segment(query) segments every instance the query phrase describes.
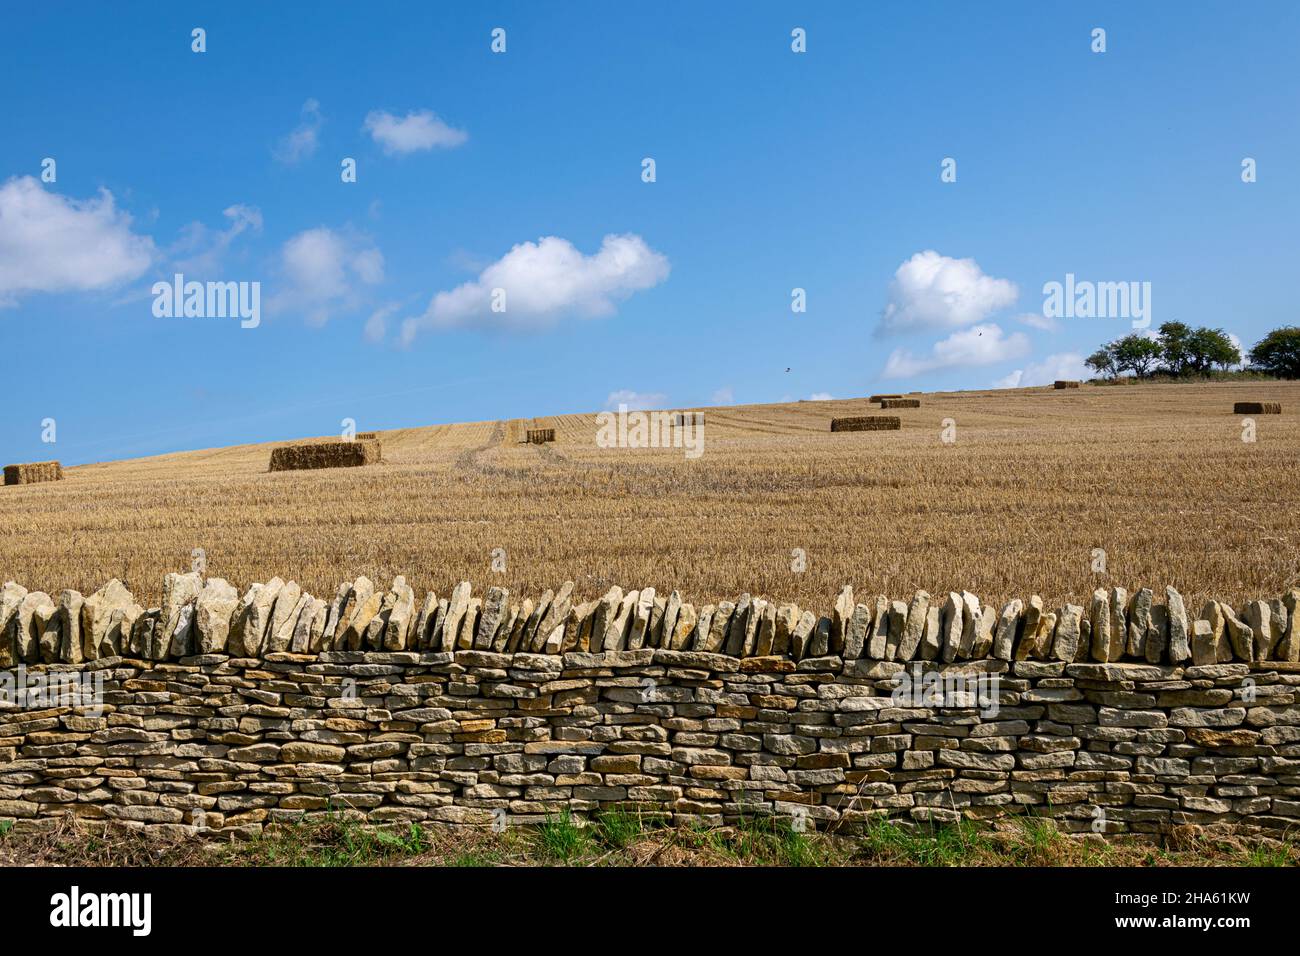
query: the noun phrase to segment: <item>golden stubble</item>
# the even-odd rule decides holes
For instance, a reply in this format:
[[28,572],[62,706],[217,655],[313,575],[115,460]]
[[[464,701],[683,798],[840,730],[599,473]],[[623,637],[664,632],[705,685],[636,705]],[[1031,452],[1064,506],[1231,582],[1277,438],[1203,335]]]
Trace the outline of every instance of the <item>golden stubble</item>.
[[[63,482],[0,488],[0,577],[53,593],[70,586],[88,594],[116,575],[145,603],[158,603],[164,573],[190,569],[193,549],[204,549],[208,572],[240,587],[278,575],[321,597],[362,573],[381,584],[402,573],[417,591],[447,592],[460,579],[533,597],[572,578],[579,599],[598,596],[610,587],[676,589],[697,605],[748,593],[826,611],[844,582],[863,595],[969,590],[988,603],[1039,593],[1051,604],[1082,602],[1097,586],[1178,587],[1194,614],[1208,596],[1238,603],[1300,585],[1300,383],[1231,383],[1006,390],[923,395],[920,409],[899,409],[902,431],[830,433],[830,417],[878,413],[865,399],[707,409],[704,455],[689,461],[680,449],[599,449],[594,413],[380,431],[384,462],[370,467],[268,473],[271,445],[240,446],[65,469]],[[1231,404],[1240,400],[1281,401],[1284,415],[1256,416],[1257,441],[1247,444]],[[520,445],[526,428],[556,428],[554,444]],[[490,571],[498,547],[506,550],[506,572]],[[1094,573],[1094,548],[1105,550],[1106,573]],[[956,441],[941,441],[944,419],[954,420]],[[793,570],[796,548],[806,553],[805,571]]]

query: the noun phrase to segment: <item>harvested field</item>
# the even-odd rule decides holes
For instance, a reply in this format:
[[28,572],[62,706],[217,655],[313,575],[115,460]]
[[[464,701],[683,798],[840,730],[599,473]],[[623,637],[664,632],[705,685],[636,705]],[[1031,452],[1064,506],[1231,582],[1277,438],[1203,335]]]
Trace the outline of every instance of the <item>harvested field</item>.
[[380,461],[380,444],[376,439],[358,439],[351,441],[336,441],[284,446],[273,448],[270,463],[270,472],[282,471],[364,466]]
[[921,405],[920,399],[883,399],[879,402],[881,409],[919,408]]
[[898,430],[902,427],[899,417],[894,416],[862,416],[857,417],[834,418],[831,422],[831,432],[859,431]]
[[686,427],[688,426],[697,427],[705,425],[706,417],[704,412],[678,412],[674,418],[674,423],[675,427]]
[[1281,404],[1276,402],[1238,402],[1234,404],[1234,414],[1281,414]]
[[[1282,593],[1300,579],[1300,422],[1290,416],[1260,419],[1254,443],[1243,442],[1240,420],[1224,413],[1237,399],[1300,402],[1300,383],[1151,384],[1085,388],[1049,398],[1042,388],[929,394],[901,432],[855,439],[828,432],[827,420],[875,412],[866,399],[709,409],[703,456],[689,461],[678,448],[597,448],[595,414],[555,415],[556,442],[542,446],[508,443],[506,423],[492,421],[383,431],[384,467],[266,473],[271,445],[248,445],[65,468],[63,481],[0,490],[0,577],[55,594],[68,587],[89,594],[117,575],[143,603],[157,604],[164,573],[189,569],[192,549],[205,549],[208,571],[243,586],[278,574],[321,596],[361,573],[379,582],[404,573],[415,590],[445,593],[461,578],[535,595],[572,578],[577,600],[596,598],[611,585],[677,587],[697,606],[745,592],[825,609],[845,581],[864,593],[904,596],[919,587],[936,594],[964,586],[989,603],[1038,591],[1048,604],[1083,603],[1097,586],[1177,586],[1194,613],[1209,596],[1237,602]],[[495,547],[508,553],[506,573],[489,572]],[[954,419],[956,442],[941,441],[943,419]],[[1104,549],[1107,573],[1093,573],[1094,549]],[[791,570],[796,547],[806,553],[806,570]]]
[[18,485],[61,480],[63,476],[61,464],[57,461],[16,464],[4,466],[4,485]]

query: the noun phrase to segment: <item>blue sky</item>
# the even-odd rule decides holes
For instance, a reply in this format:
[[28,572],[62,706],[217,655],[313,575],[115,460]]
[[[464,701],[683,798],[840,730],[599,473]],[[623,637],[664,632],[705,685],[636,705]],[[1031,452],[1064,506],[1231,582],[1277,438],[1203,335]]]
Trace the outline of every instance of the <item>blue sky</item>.
[[[1077,371],[1080,358],[1130,328],[1124,317],[1041,321],[1044,282],[1079,279],[1151,282],[1151,320],[1222,326],[1249,345],[1275,326],[1295,323],[1300,85],[1294,54],[1300,6],[1222,4],[924,3],[368,4],[269,5],[43,4],[10,8],[0,42],[0,312],[9,371],[0,430],[4,461],[60,458],[65,464],[337,432],[344,416],[366,429],[598,410],[619,399],[669,407],[1040,382]],[[192,280],[260,282],[261,325],[246,329],[229,317],[156,318],[151,286],[179,271]],[[940,182],[943,158],[957,160],[957,182]],[[807,312],[791,312],[791,289],[806,289]],[[340,182],[343,158],[356,159],[357,182]],[[1242,158],[1255,158],[1258,181],[1241,182]],[[192,28],[206,29],[206,53],[191,52]],[[807,53],[791,51],[793,28],[807,30]],[[1106,29],[1106,53],[1091,52],[1093,27]],[[493,28],[506,29],[506,53],[490,51]],[[504,314],[486,305],[497,287],[507,289]],[[57,422],[57,443],[41,443],[43,419]],[[44,158],[56,159],[56,181],[41,182]],[[642,182],[643,158],[655,159],[656,182]]]

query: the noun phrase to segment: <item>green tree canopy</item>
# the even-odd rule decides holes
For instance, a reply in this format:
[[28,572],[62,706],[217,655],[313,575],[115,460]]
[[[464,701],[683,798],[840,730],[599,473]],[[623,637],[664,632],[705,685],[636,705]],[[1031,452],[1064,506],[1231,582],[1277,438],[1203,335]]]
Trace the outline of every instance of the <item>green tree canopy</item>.
[[1085,360],[1085,364],[1101,375],[1113,376],[1116,372],[1116,358],[1111,346],[1107,345],[1099,349]]
[[1201,327],[1192,332],[1187,342],[1187,358],[1189,367],[1197,373],[1205,373],[1215,366],[1226,369],[1227,367],[1241,362],[1241,352],[1222,329],[1212,329]]
[[1174,321],[1163,323],[1159,328],[1159,339],[1163,352],[1163,363],[1166,369],[1173,374],[1180,375],[1186,371],[1188,363],[1188,342],[1192,334],[1192,329],[1184,323]]
[[1270,374],[1285,378],[1300,378],[1300,326],[1292,326],[1274,329],[1250,351],[1250,362],[1257,368]]
[[1137,377],[1144,377],[1149,374],[1163,355],[1163,347],[1159,341],[1136,333],[1132,333],[1107,346],[1113,356],[1115,366],[1121,371],[1132,371]]

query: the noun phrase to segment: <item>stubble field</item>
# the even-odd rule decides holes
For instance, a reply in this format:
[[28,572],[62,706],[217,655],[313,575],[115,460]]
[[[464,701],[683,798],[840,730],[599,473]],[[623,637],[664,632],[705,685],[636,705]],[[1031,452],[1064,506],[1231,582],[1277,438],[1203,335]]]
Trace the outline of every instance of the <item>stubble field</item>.
[[[596,598],[611,586],[675,588],[697,605],[747,592],[827,611],[840,585],[901,598],[921,587],[935,594],[966,588],[988,603],[1039,592],[1050,604],[1082,599],[1098,586],[1177,586],[1193,609],[1210,595],[1234,602],[1277,595],[1300,582],[1300,383],[1176,384],[924,394],[921,408],[898,410],[902,431],[829,433],[830,417],[879,413],[866,399],[707,409],[704,454],[689,461],[680,449],[608,449],[597,447],[595,414],[380,431],[384,461],[372,467],[268,473],[271,445],[251,445],[68,468],[63,482],[0,488],[0,577],[55,594],[65,587],[89,593],[116,575],[144,602],[157,604],[165,572],[190,569],[193,548],[205,550],[208,571],[240,587],[278,575],[324,597],[360,573],[385,584],[400,572],[417,591],[444,594],[460,579],[532,596],[572,578],[579,599]],[[1256,416],[1257,441],[1245,442],[1233,401],[1281,401],[1285,414]],[[553,445],[520,445],[526,427],[555,427]],[[506,572],[491,572],[493,549],[505,550]],[[955,442],[941,441],[942,421],[955,421]],[[1094,548],[1105,550],[1106,571],[1094,572]],[[795,548],[806,554],[805,568],[795,571]]]

